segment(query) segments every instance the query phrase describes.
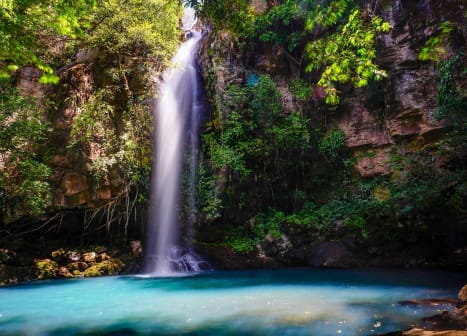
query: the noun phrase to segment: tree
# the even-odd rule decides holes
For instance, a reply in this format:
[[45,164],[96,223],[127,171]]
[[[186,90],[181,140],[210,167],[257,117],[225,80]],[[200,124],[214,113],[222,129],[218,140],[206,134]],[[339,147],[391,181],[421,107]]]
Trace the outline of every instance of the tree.
[[318,5],[307,20],[306,29],[322,36],[307,42],[306,51],[309,61],[306,70],[310,72],[314,70],[322,71],[318,85],[322,86],[326,94],[326,102],[334,105],[339,103],[338,91],[335,84],[351,83],[355,88],[367,86],[370,79],[379,80],[387,75],[385,71],[380,69],[374,62],[376,57],[376,42],[377,34],[382,32],[386,33],[391,29],[390,25],[379,17],[361,8],[352,1],[346,0],[333,1],[327,6]]
[[24,0],[9,0],[0,2],[0,38],[3,42],[0,46],[0,78],[8,78],[21,66],[33,65],[43,71],[40,83],[58,83],[58,78],[54,73],[52,68],[44,59],[43,51],[46,40],[55,37],[65,40],[74,39],[83,35],[85,30],[90,27],[90,15],[96,6],[96,0],[44,0],[40,1]]

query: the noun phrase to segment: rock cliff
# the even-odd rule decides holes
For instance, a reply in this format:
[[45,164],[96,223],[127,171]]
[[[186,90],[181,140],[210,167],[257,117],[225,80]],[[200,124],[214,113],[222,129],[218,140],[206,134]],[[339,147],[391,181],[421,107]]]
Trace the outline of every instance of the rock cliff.
[[[440,72],[440,65],[457,57],[458,64],[466,64],[465,48],[467,39],[464,14],[466,5],[459,1],[367,1],[368,8],[377,9],[379,15],[391,25],[390,33],[378,36],[377,62],[388,74],[387,78],[360,89],[341,86],[342,102],[338,107],[326,107],[322,100],[323,92],[319,86],[313,86],[311,95],[304,100],[294,95],[292,83],[298,77],[297,61],[283,48],[273,43],[257,42],[254,48],[238,46],[235,35],[225,30],[211,32],[201,48],[200,58],[214,110],[213,122],[207,128],[222,129],[228,114],[236,109],[225,97],[226,89],[240,85],[251,86],[255,76],[266,74],[274,80],[280,94],[284,115],[296,111],[311,118],[310,128],[336,129],[344,133],[344,146],[340,153],[349,169],[344,172],[352,177],[334,184],[331,170],[335,169],[335,175],[342,174],[330,163],[331,157],[312,155],[313,164],[309,167],[298,159],[296,166],[303,165],[305,180],[296,188],[290,178],[265,183],[270,192],[269,207],[277,207],[278,198],[295,187],[295,193],[287,194],[294,199],[292,212],[296,213],[299,191],[311,192],[313,201],[331,200],[339,191],[356,189],[355,183],[372,185],[371,198],[382,203],[393,196],[382,180],[399,185],[420,179],[435,180],[450,174],[464,172],[467,149],[463,143],[449,144],[455,126],[453,120],[435,116],[440,105],[443,76]],[[458,214],[441,216],[418,209],[409,199],[396,201],[388,213],[381,211],[372,231],[361,233],[372,236],[376,247],[365,246],[363,256],[358,251],[360,239],[345,240],[346,232],[342,228],[351,222],[357,227],[367,219],[351,221],[345,214],[333,222],[334,230],[324,239],[337,241],[330,247],[318,241],[320,229],[299,229],[297,234],[289,233],[286,228],[295,224],[281,221],[280,229],[292,243],[280,251],[275,248],[284,239],[267,237],[258,244],[257,265],[306,264],[315,266],[344,267],[370,264],[392,266],[442,265],[441,259],[433,263],[426,261],[436,259],[420,241],[424,230],[431,230],[434,241],[443,235],[442,250],[447,256],[454,250],[465,265],[465,229],[459,229],[463,220],[458,210],[453,211]],[[219,225],[227,221],[234,221],[236,208],[248,207],[230,196],[242,179],[230,171],[214,169],[214,175],[221,177],[212,183],[216,197],[221,198],[223,193],[233,204],[223,210],[223,219],[214,222]],[[384,230],[393,231],[392,224],[415,250],[405,253],[394,243],[384,242]],[[454,78],[459,100],[466,100],[466,73],[456,69],[460,72]],[[448,188],[458,186],[458,181],[454,178],[436,200],[447,204],[452,191]],[[260,200],[250,198],[251,206],[257,204],[256,211],[264,211]],[[220,266],[229,267],[228,260],[212,256]],[[244,226],[246,231],[254,231],[254,221],[248,220]],[[261,172],[255,171],[255,183],[261,183]],[[314,185],[310,180],[321,178],[328,180]],[[268,169],[267,162],[263,162],[264,175]],[[248,262],[251,266],[251,254],[246,254]],[[303,76],[308,80],[313,78],[313,74]],[[456,239],[446,237],[451,235],[457,235]],[[263,201],[265,196],[256,196]]]

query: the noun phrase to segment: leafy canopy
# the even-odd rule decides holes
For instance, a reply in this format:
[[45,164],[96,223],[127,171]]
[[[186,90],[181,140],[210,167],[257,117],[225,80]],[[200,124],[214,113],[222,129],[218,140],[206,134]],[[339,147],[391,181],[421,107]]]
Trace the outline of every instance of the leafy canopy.
[[58,77],[54,74],[52,69],[41,56],[41,49],[45,49],[46,39],[58,38],[64,40],[82,37],[86,29],[90,28],[91,22],[91,14],[96,5],[96,0],[44,0],[40,1],[24,0],[6,0],[0,2],[0,41],[0,78],[8,78],[21,66],[33,65],[44,72],[40,79],[41,83],[58,83]]
[[305,0],[301,1],[291,0],[276,1],[263,13],[259,13],[251,6],[250,1],[240,0],[228,0],[226,7],[221,6],[225,1],[213,0],[206,0],[200,4],[194,1],[202,16],[206,17],[214,26],[218,30],[227,29],[236,34],[239,40],[248,41],[252,44],[256,44],[260,41],[277,44],[285,50],[290,59],[301,69],[303,59],[307,60],[306,71],[319,73],[318,85],[324,88],[327,103],[334,105],[339,103],[338,84],[350,84],[357,88],[367,86],[370,80],[379,80],[387,74],[375,64],[376,52],[376,42],[378,34],[387,32],[391,29],[390,24],[366,8],[362,8],[356,1],[346,0],[334,0],[330,1],[316,0]]
[[310,72],[314,70],[323,70],[317,85],[323,86],[326,95],[326,102],[334,105],[339,103],[337,84],[351,83],[356,88],[367,86],[370,79],[379,80],[387,75],[385,71],[380,69],[374,62],[376,57],[376,38],[378,33],[387,33],[391,27],[379,17],[369,15],[351,1],[340,0],[333,1],[326,7],[318,5],[316,10],[308,17],[306,27],[308,31],[330,30],[334,33],[323,34],[320,38],[309,41],[306,46],[307,57],[310,60],[306,70]]

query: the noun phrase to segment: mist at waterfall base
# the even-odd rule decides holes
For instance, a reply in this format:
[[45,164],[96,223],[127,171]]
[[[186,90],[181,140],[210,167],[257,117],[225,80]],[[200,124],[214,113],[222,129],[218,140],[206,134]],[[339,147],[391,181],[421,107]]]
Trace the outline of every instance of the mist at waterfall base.
[[[202,89],[201,80],[196,68],[195,57],[198,43],[202,37],[202,32],[192,31],[188,34],[188,39],[181,45],[172,61],[172,65],[164,74],[159,97],[155,106],[155,148],[153,160],[154,164],[152,176],[149,213],[149,219],[145,249],[145,273],[157,276],[166,276],[186,272],[199,271],[208,265],[191,250],[189,243],[196,220],[195,190],[198,149],[198,138],[200,119],[203,108],[203,100],[200,96]],[[184,233],[186,242],[182,244],[180,237],[180,195],[182,175],[187,176],[187,184],[188,195],[186,200],[188,211]],[[181,174],[185,167],[186,173]]]
[[107,277],[101,278],[34,282],[15,286],[0,288],[0,335],[54,336],[59,335],[217,335],[314,335],[318,336],[339,335],[372,335],[409,328],[414,324],[419,323],[421,318],[434,315],[449,307],[441,305],[424,307],[398,304],[400,300],[455,297],[465,280],[465,274],[394,270],[361,271],[347,270],[275,270],[269,271],[207,272],[185,277],[142,278],[138,277]]

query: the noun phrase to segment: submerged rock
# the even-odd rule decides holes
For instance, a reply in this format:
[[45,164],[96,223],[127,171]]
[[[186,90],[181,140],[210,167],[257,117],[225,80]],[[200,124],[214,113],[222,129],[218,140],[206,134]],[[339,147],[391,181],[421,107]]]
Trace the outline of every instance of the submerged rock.
[[438,330],[447,330],[451,329],[467,331],[467,285],[465,285],[460,291],[458,295],[457,305],[453,310],[449,311],[444,311],[443,313],[423,320],[424,327],[427,329]]
[[[384,336],[463,336],[467,336],[467,301],[465,300],[467,297],[467,284],[460,291],[458,295],[457,306],[453,309],[431,317],[422,320],[422,325],[423,329],[418,329],[416,328],[405,331],[400,331],[384,334]],[[401,304],[432,305],[449,305],[452,307],[456,303],[456,299],[428,299],[426,300],[414,300],[401,302]]]

